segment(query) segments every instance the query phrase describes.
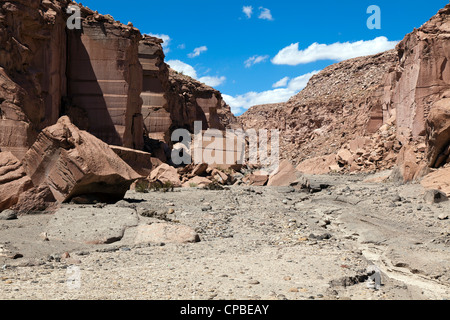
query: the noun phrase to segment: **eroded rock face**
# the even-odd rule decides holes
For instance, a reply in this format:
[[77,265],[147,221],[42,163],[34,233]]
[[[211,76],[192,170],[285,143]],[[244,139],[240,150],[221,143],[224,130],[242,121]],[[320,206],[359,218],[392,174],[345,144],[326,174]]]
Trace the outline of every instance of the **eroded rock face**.
[[[256,106],[238,118],[245,130],[250,129],[280,129],[280,154],[283,159],[287,159],[297,165],[311,158],[311,161],[302,164],[302,170],[317,172],[329,172],[329,165],[337,165],[334,159],[323,161],[323,158],[334,155],[350,141],[377,133],[383,124],[382,107],[382,94],[384,90],[384,77],[396,61],[396,53],[394,49],[377,55],[352,59],[329,66],[311,78],[306,88],[286,103]],[[395,133],[390,132],[382,138],[384,142],[395,140]]]
[[170,131],[172,124],[171,114],[168,110],[168,106],[165,94],[168,90],[169,86],[168,82],[169,76],[169,71],[168,67],[164,62],[165,57],[162,46],[162,40],[145,35],[139,46],[139,57],[143,70],[143,89],[141,95],[143,102],[142,113],[144,121],[144,130],[146,135],[150,138],[155,140],[166,141],[170,141]]
[[48,185],[53,195],[58,202],[66,202],[77,196],[88,195],[96,195],[103,200],[110,202],[122,199],[132,183],[141,176],[130,167],[105,143],[87,132],[80,130],[71,123],[68,117],[61,117],[55,125],[44,129],[28,152],[23,160],[25,171],[36,186],[44,184]]
[[65,77],[66,61],[66,25],[64,13],[68,1],[41,1],[18,0],[14,1],[1,1],[0,7],[0,146],[4,151],[8,150],[21,159],[36,138],[40,130],[47,126],[55,123],[60,115],[60,107],[61,99],[66,93],[66,81]]
[[196,80],[170,69],[169,78],[170,89],[166,94],[166,98],[168,102],[168,109],[172,117],[173,127],[178,128],[184,128],[192,132],[194,131],[194,121],[201,121],[203,124],[203,130],[212,129],[224,130],[228,127],[230,128],[234,126],[240,127],[236,119],[232,114],[229,106],[224,102],[220,92]]
[[17,203],[21,194],[34,186],[31,180],[27,175],[20,161],[10,152],[0,152],[0,212],[11,207]]
[[448,5],[426,23],[406,36],[397,46],[398,58],[398,63],[389,76],[387,80],[391,89],[386,100],[385,111],[396,109],[398,138],[403,143],[411,137],[415,139],[425,136],[425,129],[426,120],[431,111],[433,103],[441,99],[444,92],[450,89],[450,5]]
[[86,111],[88,120],[88,131],[108,144],[137,149],[143,149],[143,120],[141,112],[142,102],[140,96],[142,89],[143,73],[138,57],[139,42],[142,37],[139,31],[135,28],[115,22],[111,17],[99,15],[83,7],[82,14],[84,18],[81,30],[72,30],[68,32],[68,94],[71,100],[71,104]]

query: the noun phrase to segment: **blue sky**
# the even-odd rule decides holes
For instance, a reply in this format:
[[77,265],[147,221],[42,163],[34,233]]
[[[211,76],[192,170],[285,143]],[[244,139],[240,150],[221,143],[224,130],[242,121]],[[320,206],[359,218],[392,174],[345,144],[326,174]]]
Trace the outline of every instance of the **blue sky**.
[[[192,76],[220,90],[236,116],[255,104],[282,102],[300,91],[312,75],[329,65],[350,57],[371,54],[391,48],[408,33],[422,25],[447,4],[449,0],[370,0],[273,1],[241,0],[237,1],[197,0],[148,1],[138,0],[83,0],[82,4],[103,14],[109,13],[116,19],[126,24],[130,21],[145,34],[159,35],[165,39],[166,60],[173,68]],[[381,29],[369,29],[366,22],[375,12],[366,13],[370,5],[376,5],[380,10]]]

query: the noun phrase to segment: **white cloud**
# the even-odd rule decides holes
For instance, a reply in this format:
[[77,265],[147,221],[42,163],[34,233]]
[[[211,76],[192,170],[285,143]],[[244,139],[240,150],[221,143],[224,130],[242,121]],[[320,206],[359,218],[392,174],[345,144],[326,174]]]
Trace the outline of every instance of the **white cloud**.
[[259,19],[262,19],[272,21],[274,20],[270,10],[266,8],[260,7],[261,12],[259,16]]
[[[176,71],[195,79],[209,86],[214,87],[220,86],[222,84],[226,81],[226,76],[208,76],[198,77],[197,72],[194,67],[190,65],[179,60],[170,60],[166,62],[170,67]],[[209,68],[208,71],[209,73]]]
[[273,85],[272,87],[274,88],[285,87],[287,86],[288,82],[290,79],[289,77],[284,77],[284,78],[280,80],[274,84]]
[[226,77],[222,76],[221,77],[217,76],[216,77],[212,76],[205,76],[198,79],[198,80],[203,83],[204,83],[209,86],[214,87],[220,86],[222,84],[226,81]]
[[224,94],[222,95],[227,104],[231,107],[232,112],[236,115],[240,115],[251,107],[256,105],[276,103],[286,102],[288,100],[293,96],[305,88],[310,78],[320,71],[314,71],[295,78],[286,83],[287,88],[277,88],[277,89],[260,92],[249,92],[242,95],[232,96]]
[[166,62],[171,68],[178,72],[182,73],[195,79],[197,78],[197,73],[195,69],[190,65],[183,62],[179,60],[170,60]]
[[177,48],[181,50],[183,50],[187,47],[186,46],[185,44],[180,44],[180,46],[179,44]]
[[256,56],[251,57],[244,62],[246,68],[250,68],[251,66],[256,64],[261,63],[267,60],[270,57],[267,55],[263,56],[259,56],[255,55]]
[[198,56],[202,53],[207,51],[209,49],[205,46],[200,46],[202,47],[195,48],[193,52],[187,55],[191,58],[197,57]]
[[167,54],[170,50],[169,46],[172,39],[168,35],[164,34],[154,34],[150,33],[147,35],[154,37],[162,39],[164,41],[162,45],[164,49],[164,52]]
[[366,41],[363,40],[351,43],[350,42],[340,43],[340,42],[328,45],[324,44],[314,43],[304,50],[299,50],[299,43],[296,43],[284,48],[272,59],[272,63],[279,65],[289,65],[293,66],[301,64],[305,64],[321,60],[330,60],[341,61],[362,56],[366,56],[375,54],[392,49],[393,49],[399,41],[390,41],[385,37],[379,37],[372,40]]
[[247,17],[248,18],[250,19],[253,13],[253,7],[251,6],[243,6],[243,14],[244,12]]

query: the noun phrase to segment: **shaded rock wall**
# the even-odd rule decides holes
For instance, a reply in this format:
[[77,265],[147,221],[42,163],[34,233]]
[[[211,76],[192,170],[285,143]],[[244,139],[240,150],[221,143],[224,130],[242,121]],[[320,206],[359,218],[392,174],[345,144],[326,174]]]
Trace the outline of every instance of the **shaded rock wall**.
[[118,23],[110,18],[101,16],[91,12],[83,12],[84,19],[81,30],[73,30],[68,32],[68,94],[73,105],[86,111],[88,120],[88,131],[108,144],[122,146],[139,149],[143,149],[143,121],[141,111],[142,102],[140,96],[142,89],[142,68],[138,59],[138,50],[141,37],[140,32],[135,28]]

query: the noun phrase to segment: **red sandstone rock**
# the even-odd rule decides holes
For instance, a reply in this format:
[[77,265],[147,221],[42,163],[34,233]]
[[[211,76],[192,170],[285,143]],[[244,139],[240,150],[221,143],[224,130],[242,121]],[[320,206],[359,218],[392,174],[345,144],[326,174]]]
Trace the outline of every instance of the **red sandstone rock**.
[[296,170],[302,173],[307,174],[327,174],[331,172],[330,166],[336,165],[336,155],[331,155],[309,159],[302,162],[297,166]]
[[10,209],[17,211],[19,215],[39,214],[46,213],[52,213],[56,210],[58,205],[50,189],[47,185],[43,184],[43,185],[33,188],[25,192],[20,194],[17,204]]
[[151,172],[153,167],[151,154],[146,152],[115,146],[110,146],[113,151],[123,160],[135,171],[139,174],[145,177],[149,176]]
[[75,127],[67,117],[61,117],[56,124],[43,130],[34,144],[27,153],[23,161],[25,170],[36,186],[48,185],[56,200],[60,202],[70,201],[74,197],[86,195],[97,195],[111,201],[121,200],[135,179],[141,177],[119,157],[108,145],[92,135]]
[[206,178],[197,176],[193,178],[184,183],[183,183],[182,187],[184,188],[188,188],[193,186],[198,187],[203,187],[207,186],[212,183],[212,181]]
[[427,156],[430,167],[437,168],[449,162],[450,162],[450,96],[438,101],[433,105],[432,110],[427,120],[427,136],[428,152]]
[[425,176],[421,182],[421,183],[425,188],[430,189],[439,190],[445,193],[450,197],[450,167],[445,167],[447,168],[442,168],[436,171]]
[[263,186],[267,185],[268,179],[269,181],[269,176],[266,174],[261,174],[257,172],[254,173],[249,175],[243,178],[243,182],[251,186]]
[[153,170],[150,175],[149,178],[150,181],[154,181],[158,180],[164,183],[168,182],[172,183],[174,187],[181,187],[182,184],[178,173],[176,168],[172,167],[167,164],[161,164],[161,165]]
[[20,161],[10,152],[0,152],[0,212],[11,207],[17,203],[21,194],[22,193],[33,187],[31,180],[27,175]]
[[278,170],[275,173],[270,176],[267,186],[275,186],[279,187],[284,186],[290,186],[293,182],[297,181],[297,177],[298,173],[294,166],[287,160],[280,162]]

